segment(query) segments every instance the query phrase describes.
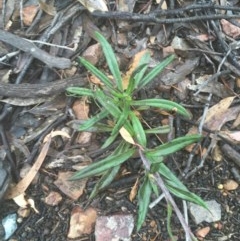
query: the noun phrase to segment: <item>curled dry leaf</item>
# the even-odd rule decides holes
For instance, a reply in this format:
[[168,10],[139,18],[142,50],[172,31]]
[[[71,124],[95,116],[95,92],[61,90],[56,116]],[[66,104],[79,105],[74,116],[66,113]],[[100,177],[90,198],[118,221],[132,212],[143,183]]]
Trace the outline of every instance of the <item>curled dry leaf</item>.
[[26,208],[30,207],[37,213],[38,213],[40,212],[36,209],[34,200],[32,199],[27,199],[25,198],[25,194],[23,193],[21,194],[20,195],[13,198],[14,202],[20,207],[22,208]]
[[239,185],[236,181],[230,179],[228,180],[223,184],[223,188],[227,191],[237,190],[235,189],[237,189]]
[[139,182],[139,180],[138,177],[134,185],[131,190],[130,194],[129,195],[129,200],[132,202],[135,198],[137,194],[138,190]]
[[96,10],[105,12],[108,11],[108,10],[105,0],[78,0],[79,2],[91,12],[96,11]]
[[220,20],[223,30],[224,33],[231,37],[235,39],[236,38],[240,36],[240,28],[235,25],[234,25],[228,21],[224,19],[223,19],[221,20]]
[[19,181],[19,183],[12,187],[8,190],[6,195],[5,196],[6,199],[11,199],[16,197],[24,193],[25,191],[31,183],[34,178],[38,172],[47,154],[51,141],[51,134],[46,140],[45,144],[44,144],[38,157],[36,161],[30,170],[27,174],[23,179]]

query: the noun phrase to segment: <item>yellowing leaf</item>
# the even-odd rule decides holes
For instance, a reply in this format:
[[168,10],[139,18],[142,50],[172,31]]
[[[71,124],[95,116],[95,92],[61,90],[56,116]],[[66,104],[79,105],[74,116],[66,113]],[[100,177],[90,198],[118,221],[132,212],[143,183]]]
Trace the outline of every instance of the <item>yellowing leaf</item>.
[[119,130],[119,132],[120,134],[125,141],[131,144],[135,145],[135,142],[129,132],[123,127]]
[[101,11],[105,12],[108,11],[108,10],[105,0],[78,0],[79,2],[91,12],[98,10]]

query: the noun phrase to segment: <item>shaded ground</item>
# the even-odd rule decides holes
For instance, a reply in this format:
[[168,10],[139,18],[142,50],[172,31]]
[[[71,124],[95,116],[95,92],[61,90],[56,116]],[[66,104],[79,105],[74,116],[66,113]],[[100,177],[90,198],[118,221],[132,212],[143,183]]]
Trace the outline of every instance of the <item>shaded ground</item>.
[[[4,170],[9,169],[9,163],[13,170],[12,175],[15,182],[19,180],[19,171],[28,164],[32,165],[36,160],[43,146],[43,138],[53,130],[62,130],[70,134],[70,139],[55,137],[51,145],[46,158],[36,178],[26,190],[27,196],[34,200],[38,213],[31,210],[30,214],[23,218],[19,216],[17,229],[11,240],[68,240],[71,213],[76,204],[84,207],[88,205],[88,197],[97,179],[90,179],[79,198],[75,200],[59,190],[55,183],[61,172],[74,171],[74,164],[85,163],[90,159],[97,161],[105,156],[114,149],[114,145],[105,151],[99,149],[107,136],[101,133],[81,136],[67,124],[71,121],[84,118],[86,108],[90,108],[88,115],[92,116],[96,111],[95,104],[84,101],[75,109],[76,99],[65,95],[66,86],[94,85],[85,69],[75,62],[77,56],[83,56],[100,68],[107,71],[102,53],[94,38],[94,30],[104,34],[116,52],[123,74],[127,70],[130,62],[138,52],[147,49],[152,51],[151,68],[173,51],[179,56],[148,88],[136,94],[135,98],[163,98],[175,101],[189,109],[193,116],[190,122],[174,115],[171,132],[174,136],[184,136],[194,127],[203,130],[204,139],[196,150],[182,151],[167,158],[165,162],[168,166],[184,183],[192,191],[206,200],[215,200],[221,205],[222,217],[220,221],[215,223],[203,223],[196,225],[190,216],[189,225],[194,232],[204,227],[210,227],[210,231],[204,240],[222,241],[227,240],[239,240],[240,234],[239,228],[240,220],[239,213],[240,189],[224,189],[219,185],[231,180],[239,184],[239,122],[239,81],[240,71],[238,43],[240,32],[238,15],[240,7],[236,1],[229,1],[229,5],[217,5],[201,0],[197,6],[192,2],[171,1],[163,2],[162,8],[166,11],[159,11],[162,7],[154,1],[130,1],[128,6],[123,2],[108,1],[108,7],[111,12],[100,12],[90,13],[83,9],[80,4],[73,1],[73,4],[56,1],[53,9],[50,3],[39,10],[37,3],[24,3],[23,16],[20,15],[20,5],[8,1],[7,5],[1,4],[1,15],[4,20],[0,29],[0,77],[0,94],[3,98],[0,119],[2,140],[1,145],[1,158]],[[137,179],[141,177],[141,161],[136,157],[123,166],[117,179],[92,202],[91,206],[101,215],[111,215],[115,213],[121,213],[137,215],[137,200],[129,201],[129,194]],[[150,211],[146,221],[140,232],[133,231],[132,240],[169,240],[166,227],[166,204],[163,200]],[[148,125],[155,126],[166,123],[171,126],[171,118],[166,113],[146,112],[143,117]],[[16,213],[20,208],[11,200],[3,200],[0,210],[1,219],[10,213]],[[172,230],[178,241],[184,240],[184,232],[176,216],[172,216]],[[53,190],[59,193],[63,200],[56,206],[47,205],[45,199]],[[23,38],[40,41],[37,45],[50,55],[45,56],[37,48],[34,54],[29,51],[33,46]],[[168,136],[151,136],[152,145],[167,140]],[[95,240],[94,230],[90,233],[75,240]],[[50,43],[54,46],[41,46],[43,42]],[[73,49],[58,48],[59,44]],[[37,15],[32,20],[31,15],[35,10]],[[177,200],[178,205],[182,211],[182,202]],[[208,109],[215,106],[216,108],[206,114]],[[11,41],[5,40],[13,37],[7,33],[15,34]],[[202,162],[202,167],[195,169]],[[129,13],[118,13],[123,10]],[[226,98],[236,96],[230,100]],[[202,117],[203,121],[197,121]]]

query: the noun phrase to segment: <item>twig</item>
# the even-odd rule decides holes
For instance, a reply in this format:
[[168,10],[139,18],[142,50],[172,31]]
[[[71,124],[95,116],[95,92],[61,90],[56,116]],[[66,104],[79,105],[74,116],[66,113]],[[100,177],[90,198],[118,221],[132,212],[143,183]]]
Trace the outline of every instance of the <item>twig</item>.
[[35,58],[39,59],[50,67],[52,68],[54,67],[62,69],[68,68],[71,66],[71,62],[68,58],[57,57],[50,55],[46,52],[42,50],[32,43],[26,40],[6,31],[0,29],[0,40],[13,46],[25,52],[30,54]]

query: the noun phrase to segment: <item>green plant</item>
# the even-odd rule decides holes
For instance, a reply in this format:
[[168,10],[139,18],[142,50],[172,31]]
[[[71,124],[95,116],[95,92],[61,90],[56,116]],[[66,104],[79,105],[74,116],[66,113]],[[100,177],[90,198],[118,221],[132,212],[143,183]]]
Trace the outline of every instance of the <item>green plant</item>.
[[[93,163],[87,167],[77,172],[70,180],[75,180],[101,174],[101,177],[95,186],[90,196],[90,199],[94,198],[98,192],[104,188],[112,182],[119,170],[121,165],[130,158],[138,151],[144,165],[145,170],[145,174],[142,178],[141,184],[138,193],[138,203],[139,205],[137,227],[138,231],[146,218],[151,195],[154,191],[158,196],[159,189],[157,188],[160,186],[168,201],[168,191],[180,198],[186,200],[193,202],[205,207],[203,200],[188,190],[174,174],[168,168],[163,162],[164,157],[177,151],[194,142],[198,142],[202,137],[199,135],[190,135],[175,139],[170,142],[160,145],[152,149],[148,148],[148,142],[147,135],[150,133],[165,133],[170,131],[166,126],[150,129],[145,128],[136,114],[147,108],[157,108],[181,115],[186,118],[191,118],[190,114],[185,108],[178,104],[164,99],[133,100],[133,95],[136,91],[142,88],[152,81],[167,65],[173,61],[174,55],[169,56],[149,72],[147,72],[150,55],[147,51],[139,61],[138,65],[129,78],[128,85],[124,88],[121,74],[113,50],[108,42],[99,32],[95,34],[102,47],[105,57],[114,80],[112,80],[105,74],[83,58],[79,58],[80,63],[83,65],[101,81],[104,85],[98,86],[94,89],[73,87],[68,88],[67,92],[72,95],[81,96],[87,96],[95,100],[99,108],[99,113],[85,122],[79,127],[79,131],[105,131],[111,133],[101,148],[105,148],[115,141],[120,135],[122,140],[117,148],[105,159]],[[175,204],[170,201],[168,210],[171,217],[171,206],[176,211]],[[112,121],[113,125],[107,125],[102,122],[107,119]],[[184,227],[184,221],[180,220]],[[186,226],[184,232],[188,232]],[[164,183],[162,188],[161,183]],[[172,231],[169,231],[170,236]]]

